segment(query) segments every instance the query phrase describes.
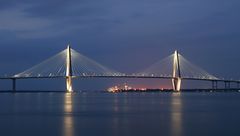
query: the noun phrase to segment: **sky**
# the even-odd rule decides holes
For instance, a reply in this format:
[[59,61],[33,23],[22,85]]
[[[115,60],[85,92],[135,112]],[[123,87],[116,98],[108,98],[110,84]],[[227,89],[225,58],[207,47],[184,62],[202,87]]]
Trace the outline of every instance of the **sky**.
[[[217,77],[240,79],[240,74],[238,71],[240,68],[239,60],[240,26],[240,1],[238,0],[137,0],[123,0],[119,1],[113,0],[73,0],[69,1],[63,0],[43,0],[39,1],[27,0],[0,0],[0,56],[0,75],[9,75],[18,73],[42,61],[66,48],[67,44],[71,44],[72,48],[106,66],[121,72],[130,73],[138,71],[146,68],[157,61],[171,54],[177,49],[184,57]],[[100,88],[107,87],[96,81],[93,81],[94,85],[92,88]],[[91,86],[91,81],[82,81]],[[28,86],[26,82],[22,86]]]

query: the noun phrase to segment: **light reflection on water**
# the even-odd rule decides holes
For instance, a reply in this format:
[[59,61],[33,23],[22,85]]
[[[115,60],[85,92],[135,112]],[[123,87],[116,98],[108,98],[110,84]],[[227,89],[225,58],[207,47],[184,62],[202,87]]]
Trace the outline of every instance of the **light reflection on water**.
[[181,93],[179,92],[175,92],[177,93],[172,93],[171,98],[171,114],[170,112],[171,116],[171,132],[173,136],[181,136],[182,132],[182,116],[183,112],[182,111],[182,105],[183,107],[182,102]]
[[74,136],[74,126],[73,111],[73,105],[72,94],[70,93],[65,93],[64,98],[64,113],[63,132],[64,130],[63,134],[65,134],[62,136]]
[[220,136],[231,135],[240,135],[240,130],[238,129],[240,110],[240,93],[124,93],[115,94],[99,93],[78,93],[74,94],[64,93],[17,93],[15,94],[0,94],[0,136],[14,136],[18,135],[31,136],[77,136],[100,135],[109,136],[144,136],[148,135],[153,136],[211,136],[216,135]]

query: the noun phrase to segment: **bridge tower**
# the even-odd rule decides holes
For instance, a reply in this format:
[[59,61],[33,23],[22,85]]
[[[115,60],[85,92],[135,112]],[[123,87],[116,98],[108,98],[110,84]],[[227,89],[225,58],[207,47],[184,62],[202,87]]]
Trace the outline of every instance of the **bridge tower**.
[[69,93],[73,92],[72,85],[72,60],[71,53],[71,49],[70,45],[68,45],[67,50],[66,65],[66,88],[68,93],[69,91]]
[[181,89],[181,72],[180,67],[179,54],[177,50],[174,52],[173,65],[173,74],[172,78],[173,76],[172,80],[173,90],[176,91],[180,91]]

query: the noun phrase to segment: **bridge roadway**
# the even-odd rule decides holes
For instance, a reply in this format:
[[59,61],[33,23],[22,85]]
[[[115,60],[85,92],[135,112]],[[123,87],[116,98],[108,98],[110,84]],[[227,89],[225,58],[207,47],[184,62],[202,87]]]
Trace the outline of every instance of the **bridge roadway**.
[[[113,75],[115,76],[107,75],[109,76],[103,75],[87,75],[83,76],[72,76],[73,80],[75,78],[134,78],[145,79],[143,78],[150,79],[172,79],[175,77],[167,76],[149,76],[133,75]],[[44,79],[61,78],[66,78],[66,76],[36,76],[22,77],[10,76],[8,77],[0,77],[0,80],[7,80],[28,79]],[[212,79],[198,78],[184,77],[180,78],[183,80],[187,80],[204,81],[208,81],[221,82],[225,82],[240,83],[240,80],[221,79]]]
[[[170,79],[168,80],[174,79],[174,77],[168,76],[155,76],[137,75],[84,75],[80,76],[72,76],[70,77],[74,79],[79,78],[127,78],[144,79]],[[212,83],[212,89],[216,90],[219,89],[218,86],[218,82],[224,82],[225,84],[225,89],[231,89],[231,83],[236,83],[237,85],[237,89],[240,89],[240,80],[231,80],[217,79],[213,79],[195,78],[184,78],[184,77],[180,79],[182,80],[205,81],[211,81]],[[62,78],[66,79],[68,77],[66,76],[35,76],[23,77],[12,76],[8,77],[0,77],[0,80],[12,80],[12,91],[15,92],[16,90],[16,80],[25,79],[51,79]]]

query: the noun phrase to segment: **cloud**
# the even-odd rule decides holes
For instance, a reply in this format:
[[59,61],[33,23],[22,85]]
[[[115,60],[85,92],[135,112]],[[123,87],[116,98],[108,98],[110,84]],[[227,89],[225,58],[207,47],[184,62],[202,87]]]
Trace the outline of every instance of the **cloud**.
[[[238,16],[240,0],[181,0],[123,0],[119,1],[107,0],[73,0],[69,1],[63,0],[53,0],[49,1],[45,0],[38,1],[26,0],[10,0],[8,1],[0,1],[0,24],[1,46],[11,44],[12,46],[25,45],[28,43],[30,48],[35,51],[36,46],[43,48],[49,48],[49,44],[53,48],[60,49],[70,41],[75,47],[86,55],[100,60],[100,54],[107,63],[114,62],[117,68],[125,65],[117,66],[119,64],[127,63],[125,70],[131,65],[133,70],[136,64],[131,62],[139,63],[142,67],[146,64],[151,63],[153,58],[157,59],[169,54],[175,49],[179,49],[191,57],[197,56],[192,54],[193,49],[196,53],[201,52],[212,55],[212,50],[219,50],[219,55],[226,50],[226,47],[231,46],[235,56],[239,46],[240,29],[238,26],[240,20]],[[151,52],[147,57],[140,53]],[[131,52],[139,52],[135,55]],[[142,57],[143,59],[135,60]]]
[[[91,1],[70,1],[70,2],[62,0],[42,1],[35,2],[27,0],[22,1],[24,2],[13,1],[15,2],[2,2],[0,16],[1,20],[0,25],[0,30],[10,31],[20,38],[35,38],[39,39],[44,38],[62,37],[74,34],[80,34],[99,35],[110,36],[114,38],[126,39],[128,37],[146,37],[159,35],[160,36],[167,35],[177,37],[175,36],[183,34],[187,36],[193,36],[194,32],[189,33],[189,28],[190,29],[196,32],[205,29],[209,29],[209,24],[219,23],[217,19],[222,17],[229,16],[228,13],[234,9],[238,9],[236,5],[240,3],[234,0],[230,2],[211,0],[213,1],[202,0],[204,1],[193,0],[175,1],[177,0],[169,1],[164,0],[160,1],[153,0],[147,1],[143,0],[135,1],[137,0],[129,1],[115,1],[107,0],[99,1],[95,0]],[[225,22],[229,22],[226,20],[219,20]],[[235,19],[238,23],[240,21]]]
[[44,19],[35,17],[27,17],[25,11],[24,13],[25,6],[17,7],[13,8],[5,9],[0,12],[0,16],[1,20],[0,25],[0,30],[3,31],[8,31],[13,33],[16,34],[16,37],[20,37],[24,38],[25,37],[30,33],[29,37],[33,37],[39,33],[41,33],[49,27],[50,27],[53,25],[53,21],[52,21],[48,19]]

